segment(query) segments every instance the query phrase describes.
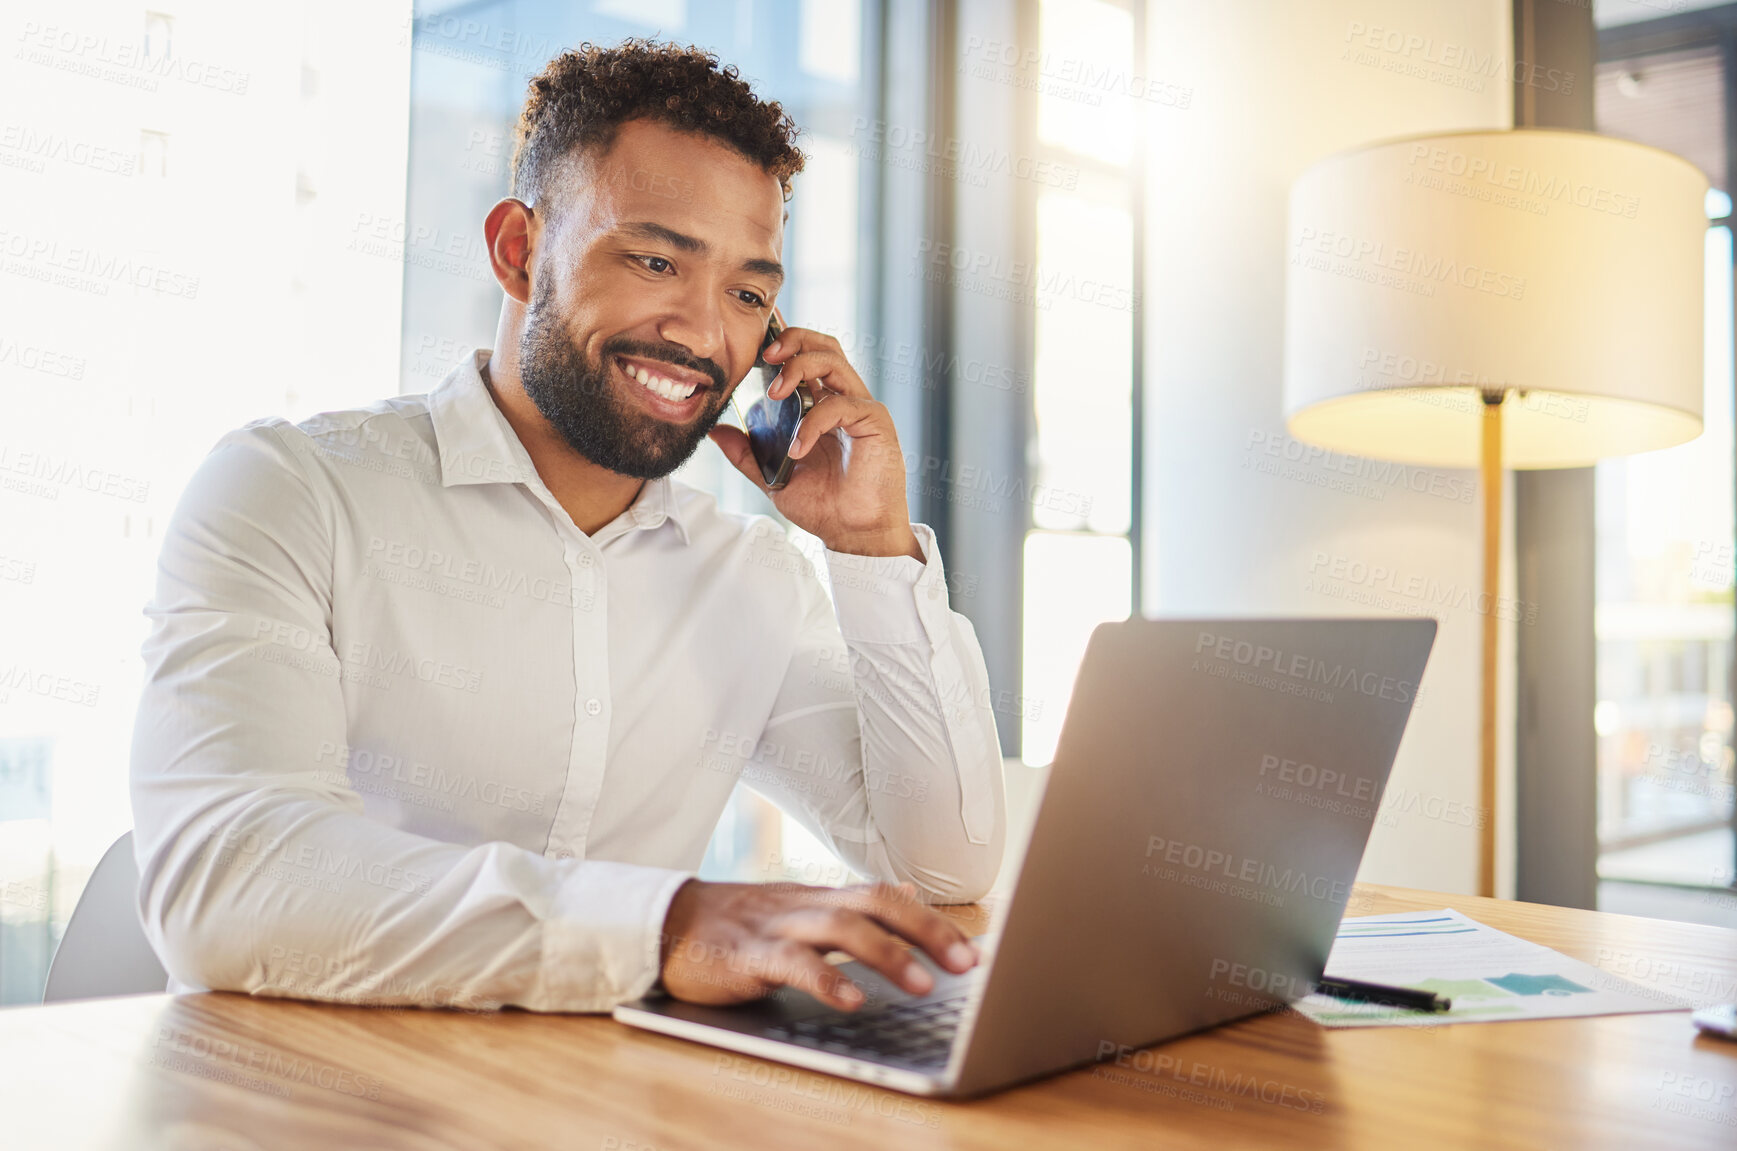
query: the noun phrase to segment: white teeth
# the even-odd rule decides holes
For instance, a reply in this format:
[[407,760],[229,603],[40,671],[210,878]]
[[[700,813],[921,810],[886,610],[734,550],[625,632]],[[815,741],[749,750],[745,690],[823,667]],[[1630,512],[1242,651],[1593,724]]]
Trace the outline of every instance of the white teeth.
[[673,402],[678,402],[691,396],[696,389],[696,385],[686,385],[678,384],[665,378],[653,375],[643,368],[624,365],[627,373],[643,386],[660,396]]

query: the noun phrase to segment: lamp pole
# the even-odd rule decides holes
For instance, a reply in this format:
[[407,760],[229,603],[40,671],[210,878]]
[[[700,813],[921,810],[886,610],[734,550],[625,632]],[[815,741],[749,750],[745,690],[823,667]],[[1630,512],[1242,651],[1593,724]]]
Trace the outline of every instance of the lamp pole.
[[1483,405],[1480,462],[1480,477],[1483,494],[1482,653],[1480,716],[1480,838],[1478,868],[1478,894],[1487,897],[1495,897],[1497,764],[1497,731],[1499,615],[1496,610],[1499,589],[1502,528],[1502,406],[1506,391],[1488,388],[1482,392]]

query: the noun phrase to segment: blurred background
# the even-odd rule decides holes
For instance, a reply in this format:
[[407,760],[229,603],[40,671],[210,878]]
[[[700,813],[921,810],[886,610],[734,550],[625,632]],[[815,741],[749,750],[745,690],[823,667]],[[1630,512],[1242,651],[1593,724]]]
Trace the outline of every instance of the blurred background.
[[[901,428],[913,515],[939,534],[954,607],[972,619],[986,654],[1015,812],[1024,810],[1053,748],[1091,627],[1132,614],[1432,614],[1443,624],[1360,879],[1470,891],[1476,844],[1476,613],[1460,592],[1477,586],[1475,475],[1446,471],[1435,484],[1342,483],[1358,461],[1320,459],[1286,436],[1280,407],[1286,189],[1320,156],[1370,140],[1424,132],[1514,126],[1516,89],[1545,82],[1591,97],[1597,130],[1676,151],[1707,174],[1705,434],[1683,447],[1598,465],[1584,529],[1593,540],[1597,691],[1585,708],[1597,755],[1545,800],[1596,811],[1596,861],[1575,901],[1614,910],[1737,925],[1733,828],[1733,320],[1730,176],[1737,109],[1737,3],[1562,1],[1591,29],[1578,59],[1540,70],[1514,56],[1516,5],[1505,0],[375,0],[8,3],[0,84],[0,1005],[38,1001],[50,957],[92,866],[131,822],[126,769],[160,531],[189,475],[223,431],[268,414],[290,419],[434,387],[469,348],[490,346],[502,298],[483,249],[482,219],[507,189],[513,127],[529,79],[566,46],[645,35],[707,46],[795,116],[809,160],[790,207],[783,310],[793,323],[834,333]],[[705,876],[843,883],[850,874],[776,809],[740,788],[713,840]],[[679,475],[734,509],[773,513],[770,505],[706,445]],[[1504,813],[1528,767],[1513,748],[1530,686],[1504,697]],[[1532,899],[1513,818],[1503,816],[1501,891]],[[1424,597],[1359,580],[1374,568],[1426,576]],[[1503,625],[1507,668],[1531,637],[1525,611]],[[1506,541],[1510,570],[1529,527]],[[1551,587],[1522,604],[1549,613]]]

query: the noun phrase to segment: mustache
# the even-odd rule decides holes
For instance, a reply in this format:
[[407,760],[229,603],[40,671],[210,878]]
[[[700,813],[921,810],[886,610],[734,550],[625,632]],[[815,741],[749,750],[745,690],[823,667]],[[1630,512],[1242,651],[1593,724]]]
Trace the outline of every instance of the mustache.
[[628,356],[665,362],[675,366],[705,374],[716,389],[721,390],[726,386],[725,372],[711,360],[696,356],[681,346],[669,342],[641,340],[618,336],[607,340],[599,351],[605,361],[614,356]]

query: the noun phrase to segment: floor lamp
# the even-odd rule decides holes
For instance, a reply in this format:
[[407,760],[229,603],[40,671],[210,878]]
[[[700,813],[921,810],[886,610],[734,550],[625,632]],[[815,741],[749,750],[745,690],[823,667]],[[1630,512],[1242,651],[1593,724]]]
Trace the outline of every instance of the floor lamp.
[[1503,468],[1557,468],[1671,446],[1696,437],[1702,428],[1703,282],[1706,178],[1689,162],[1660,150],[1591,133],[1519,129],[1422,136],[1385,142],[1325,157],[1292,184],[1289,211],[1284,397],[1288,431],[1298,440],[1355,455],[1419,466],[1480,468],[1483,498],[1482,651],[1479,894],[1495,895],[1497,638]]

